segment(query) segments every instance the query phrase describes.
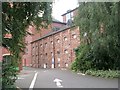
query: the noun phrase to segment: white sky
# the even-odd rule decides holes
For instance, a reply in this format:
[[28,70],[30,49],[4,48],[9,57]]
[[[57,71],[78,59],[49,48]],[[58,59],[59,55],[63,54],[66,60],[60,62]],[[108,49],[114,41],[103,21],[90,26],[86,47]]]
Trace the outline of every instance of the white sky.
[[55,0],[55,3],[53,5],[53,9],[52,16],[56,19],[60,21],[64,21],[63,20],[61,15],[65,13],[66,13],[67,10],[71,9],[71,10],[77,7],[78,5],[78,0]]

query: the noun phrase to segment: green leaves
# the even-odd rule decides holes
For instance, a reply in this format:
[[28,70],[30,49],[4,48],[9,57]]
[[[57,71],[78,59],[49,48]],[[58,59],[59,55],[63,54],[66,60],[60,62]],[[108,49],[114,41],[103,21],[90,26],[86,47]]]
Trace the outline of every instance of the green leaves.
[[[6,74],[6,76],[9,76],[8,72],[9,73],[12,72],[12,74],[11,76],[15,74],[16,76],[15,70],[11,69],[11,67],[14,68],[19,65],[21,56],[20,57],[20,53],[22,53],[25,47],[24,39],[27,31],[26,30],[27,26],[31,25],[31,24],[35,26],[39,31],[40,29],[38,28],[46,26],[51,23],[51,11],[52,9],[51,4],[53,3],[47,2],[12,2],[14,3],[7,2],[3,2],[2,5],[2,33],[3,43],[9,47],[8,49],[9,49],[13,56],[12,61],[12,67],[10,63],[6,64],[5,63],[6,70],[4,70],[3,74]],[[14,82],[10,84],[10,83],[11,82],[7,83],[8,78],[4,79],[3,83],[4,86],[13,84]],[[4,38],[4,36],[6,33],[10,33],[12,36],[12,38]],[[43,14],[40,18],[38,14],[39,13],[40,13],[40,11],[44,13]],[[6,73],[7,71],[8,73]],[[4,78],[4,76],[2,77]]]
[[120,72],[119,71],[109,70],[104,70],[106,71],[102,70],[88,70],[84,73],[86,74],[99,77],[110,78],[119,78],[119,74]]
[[119,70],[120,68],[120,66],[117,64],[120,63],[120,37],[119,39],[120,33],[118,32],[120,32],[118,24],[119,24],[119,16],[118,12],[120,9],[120,3],[118,2],[102,2],[100,3],[96,2],[92,3],[88,2],[89,3],[84,3],[79,6],[78,16],[75,18],[76,26],[79,26],[80,30],[80,40],[82,40],[82,44],[81,44],[76,52],[76,58],[77,56],[74,66],[74,68],[76,64],[76,68],[79,70],[85,71],[90,69],[103,70],[109,70],[107,69],[115,70]]

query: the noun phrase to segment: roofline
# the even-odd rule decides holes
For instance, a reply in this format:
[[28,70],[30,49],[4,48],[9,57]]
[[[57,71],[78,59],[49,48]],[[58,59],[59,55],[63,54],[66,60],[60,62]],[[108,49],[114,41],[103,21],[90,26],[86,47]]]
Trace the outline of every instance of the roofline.
[[75,25],[67,27],[66,27],[57,31],[53,32],[50,33],[38,39],[31,42],[31,44],[42,39],[46,38],[47,37],[55,34],[61,32],[70,28],[75,27]]
[[70,11],[65,13],[60,16],[62,16],[66,15],[66,14],[76,10],[77,9],[79,8],[77,6],[75,9],[71,10]]
[[56,23],[65,24],[66,26],[66,23],[62,22],[55,21],[51,21]]

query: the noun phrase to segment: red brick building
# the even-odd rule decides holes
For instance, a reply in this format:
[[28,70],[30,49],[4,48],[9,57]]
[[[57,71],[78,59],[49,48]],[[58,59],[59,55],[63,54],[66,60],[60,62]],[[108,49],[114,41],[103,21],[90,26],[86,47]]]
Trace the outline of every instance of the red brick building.
[[[56,67],[54,68],[61,67],[69,67],[74,59],[75,59],[75,54],[74,49],[78,47],[80,43],[80,37],[79,28],[72,25],[72,22],[74,18],[72,18],[76,15],[77,9],[76,7],[76,9],[67,11],[68,12],[62,15],[63,17],[63,22],[68,24],[66,25],[64,25],[59,29],[54,30],[54,32],[52,29],[55,29],[52,27],[53,28],[49,28],[53,31],[48,32],[43,35],[38,38],[40,39],[37,39],[33,41],[32,41],[31,45],[32,49],[31,48],[32,52],[31,55],[32,59],[31,61],[32,67],[41,68],[52,68]],[[41,31],[42,34],[45,31]],[[59,23],[57,22],[55,25],[56,25]]]
[[[7,56],[10,55],[10,51],[9,51],[7,46],[3,45],[1,45],[0,48],[0,62],[2,62],[3,56]],[[11,34],[8,33],[4,35],[4,38],[12,38]]]
[[55,67],[68,67],[75,58],[74,48],[75,48],[80,44],[79,35],[79,28],[77,28],[73,26],[74,27],[67,27],[63,29],[59,30],[55,32],[53,32],[44,36],[39,39],[32,42],[32,66],[34,67],[51,68],[53,63],[54,68]]
[[72,20],[74,20],[74,18],[77,14],[78,10],[78,8],[76,8],[72,10],[68,10],[66,13],[62,14],[64,24],[65,23],[69,22],[67,21],[71,19]]
[[52,23],[52,24],[47,27],[49,28],[43,28],[39,30],[35,30],[35,27],[33,26],[29,26],[27,29],[28,34],[26,35],[25,40],[26,46],[24,55],[22,56],[22,60],[23,66],[31,66],[32,60],[31,62],[32,58],[31,53],[32,55],[31,50],[32,52],[31,48],[32,50],[31,42],[36,40],[39,39],[39,38],[44,36],[54,31],[56,31],[62,27],[66,25],[66,23],[61,22],[53,18]]
[[[42,28],[42,29],[37,31],[34,26],[29,26],[27,30],[29,34],[27,36],[26,34],[25,40],[26,46],[25,53],[22,57],[22,62],[23,66],[30,66],[42,68],[46,68],[61,67],[69,67],[71,63],[75,58],[75,54],[74,50],[78,45],[79,47],[80,42],[79,33],[79,28],[74,26],[71,26],[72,24],[73,17],[75,16],[77,12],[77,8],[76,8],[72,10],[68,10],[65,14],[61,15],[63,16],[63,22],[61,22],[55,19],[53,19],[52,24],[47,27],[49,28]],[[0,47],[0,48],[2,52],[0,52],[0,61],[2,60],[2,56],[10,54],[8,50],[5,48]],[[67,22],[67,26],[66,24]]]

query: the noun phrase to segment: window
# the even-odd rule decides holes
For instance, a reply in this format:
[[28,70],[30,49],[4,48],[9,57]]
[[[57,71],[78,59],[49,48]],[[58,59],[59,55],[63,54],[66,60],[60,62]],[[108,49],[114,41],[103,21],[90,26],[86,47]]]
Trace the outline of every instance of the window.
[[59,58],[60,56],[60,51],[57,51],[57,54]]
[[64,51],[64,53],[66,53],[67,55],[68,52],[66,48]]
[[68,65],[69,64],[65,63],[65,66],[68,67]]
[[77,37],[76,34],[74,34],[72,35],[74,39]]
[[69,11],[72,11],[70,10],[66,11],[70,13],[67,13],[66,16],[66,24],[68,21],[69,20],[71,19],[72,21],[74,18],[73,19],[74,13]]
[[58,67],[60,67],[60,63],[58,63]]
[[71,17],[70,18],[70,13],[66,14],[66,24],[68,21]]
[[40,56],[42,57],[42,53]]
[[60,41],[58,38],[57,40],[58,44]]
[[45,46],[47,46],[47,43],[45,43]]
[[11,62],[11,57],[13,56],[9,55],[5,55],[4,57],[3,55],[3,63],[10,64]]
[[64,40],[67,41],[67,37],[64,37]]
[[40,47],[42,47],[42,44],[40,44]]
[[53,52],[51,52],[52,57],[53,56]]
[[73,20],[74,19],[73,16],[73,12],[71,12],[71,19]]
[[58,62],[60,62],[60,58],[58,58]]
[[37,48],[38,48],[37,44],[36,47]]
[[60,51],[57,51],[57,54],[60,54]]
[[53,41],[51,41],[51,44],[53,44]]

